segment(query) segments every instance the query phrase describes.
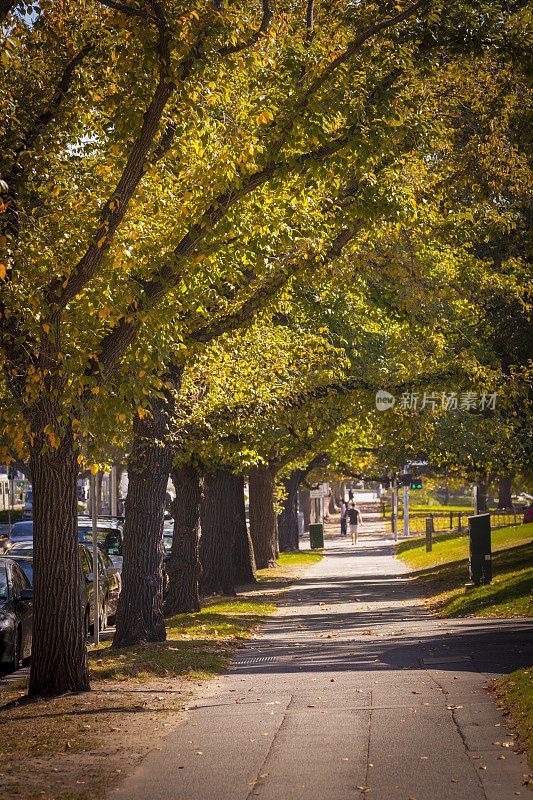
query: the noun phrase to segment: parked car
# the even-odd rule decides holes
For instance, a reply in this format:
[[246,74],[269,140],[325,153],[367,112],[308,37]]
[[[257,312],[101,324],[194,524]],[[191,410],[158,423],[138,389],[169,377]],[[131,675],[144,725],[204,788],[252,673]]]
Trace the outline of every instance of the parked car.
[[[80,542],[80,580],[84,629],[86,638],[93,629],[94,611],[94,583],[92,551],[85,545]],[[102,554],[99,552],[99,629],[103,630],[107,627],[109,618],[115,615],[120,587],[118,575],[109,575]],[[20,569],[25,570],[30,582],[33,583],[33,542],[23,541],[13,546],[10,552],[10,559],[17,561]]]
[[13,524],[6,540],[3,546],[3,554],[7,555],[13,546],[23,541],[33,541],[33,521],[20,521]]
[[[120,520],[106,520],[98,520],[97,536],[99,549],[108,555],[116,569],[121,573],[123,560],[122,549],[123,536],[122,532],[123,528]],[[4,554],[10,552],[15,545],[24,541],[33,543],[33,520],[17,522],[13,525],[8,538],[3,547]],[[80,542],[92,549],[92,522],[84,517],[79,517],[78,532]]]
[[31,584],[19,565],[9,558],[0,557],[0,663],[5,664],[12,670],[17,670],[22,659],[29,657],[31,653],[33,612]]
[[[109,556],[115,568],[121,573],[123,561],[123,521],[119,518],[98,518],[97,523],[97,534],[98,546],[101,551]],[[79,517],[78,522],[78,529],[80,541],[88,546],[92,546],[92,523],[89,518]]]
[[24,518],[32,518],[33,514],[32,501],[33,501],[32,494],[32,489],[28,488],[26,492],[25,502],[24,504],[22,513]]

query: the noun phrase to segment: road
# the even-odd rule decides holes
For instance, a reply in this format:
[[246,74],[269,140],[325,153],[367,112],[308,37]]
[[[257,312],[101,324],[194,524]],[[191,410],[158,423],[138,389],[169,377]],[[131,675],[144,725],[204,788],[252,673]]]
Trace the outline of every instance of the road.
[[342,537],[328,538],[324,560],[312,567],[285,595],[279,615],[267,619],[259,637],[240,651],[229,673],[217,679],[203,696],[187,710],[186,718],[110,797],[117,800],[326,800],[369,798],[373,800],[505,800],[529,793],[522,784],[527,770],[525,757],[512,751],[512,737],[486,686],[496,676],[533,662],[533,620],[441,620],[431,617],[413,594],[402,564],[392,557],[391,541],[381,535],[378,524],[370,524],[354,548]]

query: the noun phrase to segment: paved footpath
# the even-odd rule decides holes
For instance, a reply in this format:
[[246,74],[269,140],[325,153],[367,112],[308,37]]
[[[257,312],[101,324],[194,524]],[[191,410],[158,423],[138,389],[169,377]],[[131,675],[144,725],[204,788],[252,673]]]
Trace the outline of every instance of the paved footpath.
[[285,594],[280,614],[265,621],[261,636],[239,651],[231,671],[212,683],[207,693],[188,709],[186,720],[163,741],[161,749],[152,751],[119,790],[109,793],[113,800],[357,800],[506,800],[531,797],[523,782],[528,770],[525,757],[514,753],[505,720],[484,688],[493,677],[533,663],[533,620],[441,620],[432,618],[413,595],[402,565],[392,557],[390,540],[375,530],[362,536],[355,548],[339,537],[328,540],[325,557]]

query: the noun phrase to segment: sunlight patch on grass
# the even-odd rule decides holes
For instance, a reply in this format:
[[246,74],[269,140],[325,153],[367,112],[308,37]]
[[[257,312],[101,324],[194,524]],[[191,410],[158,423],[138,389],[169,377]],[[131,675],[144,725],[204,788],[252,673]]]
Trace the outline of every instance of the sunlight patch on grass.
[[[453,533],[436,534],[433,538],[433,550],[426,553],[425,536],[400,542],[398,546],[398,557],[410,567],[432,567],[437,565],[468,558],[469,554],[469,544],[468,531],[461,534]],[[495,552],[533,541],[533,524],[528,524],[493,530],[491,535],[492,551]]]
[[124,680],[133,678],[142,681],[154,677],[178,677],[191,679],[208,678],[225,670],[233,646],[241,640],[250,637],[263,618],[275,610],[273,603],[257,602],[244,598],[214,598],[197,613],[177,615],[166,620],[167,638],[165,642],[153,643],[131,647],[117,648],[110,647],[110,642],[101,643],[97,650],[93,646],[89,648],[91,676],[100,679]]
[[533,567],[525,566],[533,563],[533,543],[524,544],[493,552],[493,582],[489,585],[465,590],[465,584],[469,581],[468,564],[467,558],[434,564],[411,572],[411,577],[417,588],[428,603],[440,616],[450,617],[465,616],[500,617],[533,616],[533,602],[531,593],[533,589]]

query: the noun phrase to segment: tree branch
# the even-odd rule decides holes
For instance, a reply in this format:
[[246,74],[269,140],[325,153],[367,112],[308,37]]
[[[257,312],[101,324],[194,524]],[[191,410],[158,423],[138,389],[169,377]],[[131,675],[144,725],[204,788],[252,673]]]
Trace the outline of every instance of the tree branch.
[[314,35],[314,0],[307,0],[306,17],[306,42],[309,43],[311,42]]
[[[274,15],[270,8],[269,0],[262,0],[262,10],[263,12],[261,22],[259,28],[249,37],[245,40],[234,45],[223,47],[217,51],[220,56],[236,54],[252,46],[259,40],[261,36],[265,35],[268,31],[271,21]],[[220,4],[220,7],[216,6],[218,10],[222,9]]]
[[332,61],[311,84],[303,95],[299,102],[295,105],[282,128],[271,152],[275,153],[280,151],[285,143],[288,134],[292,128],[296,119],[308,104],[310,100],[324,84],[329,77],[333,75],[337,68],[350,59],[364,44],[368,40],[383,30],[392,27],[414,15],[420,9],[428,4],[428,0],[417,0],[419,1],[393,17],[383,20],[368,28],[352,40],[343,52]]
[[134,16],[151,21],[156,22],[155,18],[144,10],[136,8],[120,2],[116,2],[116,0],[97,0],[100,4],[118,11],[130,16]]

